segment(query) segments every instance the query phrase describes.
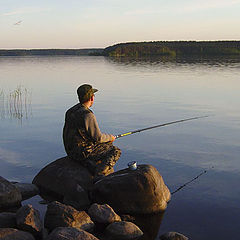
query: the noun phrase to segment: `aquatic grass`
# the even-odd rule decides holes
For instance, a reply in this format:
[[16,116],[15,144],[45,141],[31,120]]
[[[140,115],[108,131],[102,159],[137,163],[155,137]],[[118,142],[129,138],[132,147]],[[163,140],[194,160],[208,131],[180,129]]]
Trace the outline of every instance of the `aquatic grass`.
[[0,113],[1,119],[4,118],[5,114],[5,106],[4,108],[5,96],[3,90],[0,90]]
[[12,119],[13,118],[20,120],[24,119],[22,118],[28,119],[29,115],[30,112],[31,114],[31,99],[32,95],[30,91],[26,88],[21,85],[19,85],[12,91],[11,91],[7,94],[5,94],[3,89],[0,90],[0,99],[1,115],[1,119],[8,117]]

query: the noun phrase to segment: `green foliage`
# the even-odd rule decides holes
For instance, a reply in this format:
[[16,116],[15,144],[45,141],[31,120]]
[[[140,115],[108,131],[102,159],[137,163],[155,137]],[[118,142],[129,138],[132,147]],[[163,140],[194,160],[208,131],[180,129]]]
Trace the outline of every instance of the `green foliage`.
[[67,55],[73,56],[90,55],[97,55],[102,53],[103,49],[35,49],[25,50],[18,49],[14,50],[0,50],[0,56],[49,56],[49,55],[53,56],[58,55],[56,56]]
[[194,41],[161,41],[157,42],[142,42],[124,43],[118,44],[108,47],[104,49],[103,55],[107,56],[122,57],[133,57],[156,56],[169,56],[173,57],[186,56],[213,56],[240,55],[240,41],[202,41],[198,42]]

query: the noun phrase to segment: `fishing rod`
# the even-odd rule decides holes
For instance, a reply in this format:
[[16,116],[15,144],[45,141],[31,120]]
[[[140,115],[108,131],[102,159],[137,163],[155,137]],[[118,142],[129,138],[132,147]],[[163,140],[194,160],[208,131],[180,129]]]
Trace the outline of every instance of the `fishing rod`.
[[189,181],[185,183],[176,189],[175,191],[171,192],[171,196],[172,195],[176,193],[187,186],[188,185],[193,182],[206,173],[208,173],[206,172],[214,168],[214,166],[212,166],[212,167],[206,170],[206,169],[199,174],[195,177]]
[[136,130],[129,132],[121,134],[115,136],[116,138],[116,139],[126,136],[130,135],[144,131],[149,130],[151,129],[165,126],[178,123],[192,120],[203,118],[210,117],[208,116],[201,116],[197,117],[194,117],[186,119],[179,120],[165,123],[149,127],[141,129]]

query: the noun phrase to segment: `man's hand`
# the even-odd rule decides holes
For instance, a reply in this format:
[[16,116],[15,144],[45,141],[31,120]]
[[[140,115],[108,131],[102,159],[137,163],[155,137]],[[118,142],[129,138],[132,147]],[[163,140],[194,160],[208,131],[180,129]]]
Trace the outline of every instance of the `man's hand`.
[[116,138],[114,135],[111,135],[112,139],[111,138],[111,142],[114,142]]

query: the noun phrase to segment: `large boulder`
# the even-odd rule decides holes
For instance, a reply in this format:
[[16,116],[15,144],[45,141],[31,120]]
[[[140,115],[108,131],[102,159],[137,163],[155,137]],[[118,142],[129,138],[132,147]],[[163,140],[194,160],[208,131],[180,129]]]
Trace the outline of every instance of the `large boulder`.
[[37,185],[39,187],[41,196],[48,195],[54,196],[56,200],[63,201],[74,206],[75,207],[83,209],[90,205],[87,190],[92,187],[93,183],[93,177],[89,171],[84,167],[78,163],[73,161],[67,157],[63,157],[51,163],[45,167],[37,174],[33,180],[33,184]]
[[91,234],[83,230],[78,229],[70,227],[59,227],[52,231],[52,233],[45,239],[48,240],[100,240]]
[[43,226],[43,224],[40,218],[40,214],[39,211],[33,208],[32,205],[24,205],[26,206],[22,206],[16,213],[16,220],[18,229],[29,232],[35,236],[35,237],[40,238],[42,234]]
[[134,224],[135,223],[122,221],[123,222],[115,222],[111,224],[106,228],[105,232],[105,236],[106,236],[108,240],[125,240],[136,239],[140,238],[143,234],[143,232]]
[[17,187],[4,178],[0,176],[0,209],[4,209],[10,207],[17,206],[21,204],[22,196],[20,192]]
[[114,173],[107,176],[100,180],[95,183],[91,195],[92,201],[101,204],[109,204],[116,211],[122,213],[141,214],[145,214],[154,213],[165,210],[167,206],[167,202],[170,200],[171,196],[170,192],[166,185],[165,185],[162,177],[159,173],[156,168],[150,165],[139,165],[136,170],[125,169]]
[[0,228],[0,239],[5,240],[35,240],[35,239],[30,233],[18,230],[19,229],[9,228]]
[[56,228],[59,227],[73,227],[88,231],[93,231],[94,225],[93,221],[91,219],[88,214],[84,211],[78,211],[72,207],[60,203],[56,201],[54,202],[53,202],[48,205],[44,221],[45,227],[51,231]]

